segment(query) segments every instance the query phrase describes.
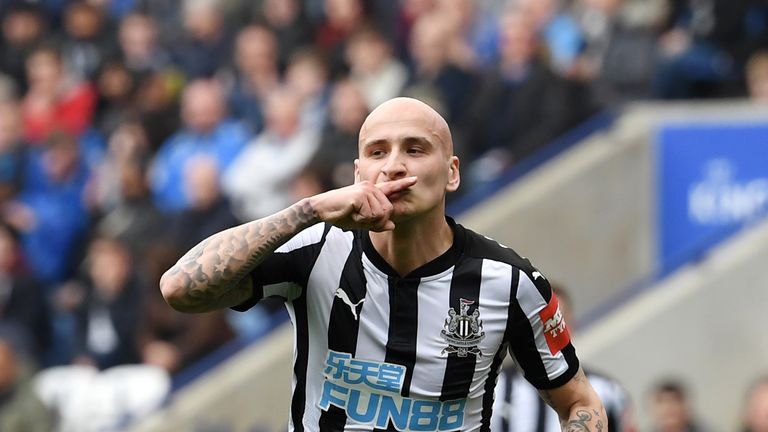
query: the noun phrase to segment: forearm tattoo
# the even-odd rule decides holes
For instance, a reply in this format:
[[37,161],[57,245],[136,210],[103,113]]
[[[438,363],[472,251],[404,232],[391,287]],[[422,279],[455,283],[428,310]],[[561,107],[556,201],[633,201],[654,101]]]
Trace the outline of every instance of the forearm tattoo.
[[[559,407],[555,402],[550,392],[545,390],[540,390],[539,392],[543,400],[561,414],[561,427],[564,432],[606,432],[606,425],[604,416],[599,410],[592,407],[582,406],[571,408]],[[579,369],[573,378],[574,381],[580,383],[588,380],[582,369]],[[570,410],[570,413],[565,413]]]
[[173,306],[178,309],[192,312],[209,310],[219,307],[229,299],[244,295],[236,292],[241,280],[277,248],[301,230],[311,225],[315,220],[314,210],[307,199],[274,215],[220,232],[208,238],[190,250],[167,272],[174,280],[174,285],[182,289],[183,295],[176,296]]
[[[594,415],[586,410],[578,410],[567,422],[563,430],[567,432],[601,432],[604,430],[604,426],[599,414],[594,410]],[[577,417],[574,420],[573,416]]]

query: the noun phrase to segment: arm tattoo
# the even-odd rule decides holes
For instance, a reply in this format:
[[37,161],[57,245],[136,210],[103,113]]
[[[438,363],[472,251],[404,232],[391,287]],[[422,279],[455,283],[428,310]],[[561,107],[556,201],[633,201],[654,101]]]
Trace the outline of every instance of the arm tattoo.
[[217,233],[203,241],[189,251],[168,271],[168,275],[173,277],[175,286],[181,289],[182,295],[175,296],[174,307],[180,310],[191,312],[205,311],[228,306],[226,299],[238,298],[243,302],[245,293],[237,293],[236,289],[243,278],[276,249],[297,233],[312,224],[315,220],[314,210],[308,200],[304,200],[274,215]]
[[[561,427],[564,432],[606,432],[605,414],[601,413],[602,410],[592,402],[580,401],[577,406],[572,406],[567,410],[570,414],[561,413],[557,406],[552,405],[552,399],[545,396],[551,396],[547,391],[541,391],[541,397],[560,413],[561,417]],[[588,385],[588,380],[583,370],[579,369],[572,379],[577,383]]]
[[[596,421],[592,423],[593,417],[587,410],[580,410],[575,413],[576,419],[571,418],[565,425],[565,432],[601,432],[605,429],[599,416],[595,416]],[[590,426],[594,426],[594,428],[590,428]]]

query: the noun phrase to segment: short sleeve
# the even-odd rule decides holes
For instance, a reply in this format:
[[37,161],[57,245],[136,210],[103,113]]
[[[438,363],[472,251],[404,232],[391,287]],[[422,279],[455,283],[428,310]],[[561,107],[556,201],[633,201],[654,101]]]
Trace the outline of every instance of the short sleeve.
[[313,226],[299,233],[277,249],[256,268],[249,276],[253,284],[253,295],[248,300],[231,308],[237,311],[245,311],[257,304],[262,298],[273,297],[280,298],[286,301],[294,300],[302,295],[306,287],[310,272],[319,254],[325,239],[332,226],[322,223]]
[[579,367],[579,362],[570,338],[570,334],[557,300],[546,278],[537,270],[532,268],[519,270],[518,283],[512,301],[507,333],[510,353],[527,380],[538,389],[552,389],[563,385],[575,375]]

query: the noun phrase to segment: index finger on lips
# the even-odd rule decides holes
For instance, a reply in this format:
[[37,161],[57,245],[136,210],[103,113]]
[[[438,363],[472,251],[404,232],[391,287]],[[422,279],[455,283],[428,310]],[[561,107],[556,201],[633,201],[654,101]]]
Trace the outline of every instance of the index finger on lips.
[[417,182],[417,176],[411,176],[400,179],[378,183],[375,186],[387,196],[394,193],[404,190],[413,185]]

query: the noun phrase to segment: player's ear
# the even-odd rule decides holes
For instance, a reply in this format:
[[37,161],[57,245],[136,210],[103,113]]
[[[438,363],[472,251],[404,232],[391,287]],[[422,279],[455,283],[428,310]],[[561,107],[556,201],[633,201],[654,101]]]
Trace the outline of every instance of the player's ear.
[[449,173],[448,182],[446,186],[446,192],[455,192],[458,188],[460,184],[460,178],[459,167],[460,163],[457,156],[451,156],[449,163]]
[[354,162],[354,183],[356,183],[360,182],[359,160],[360,159],[355,159]]

